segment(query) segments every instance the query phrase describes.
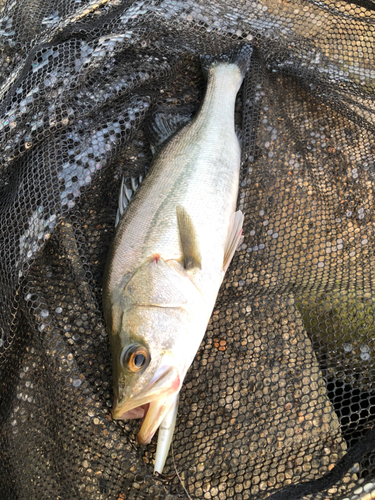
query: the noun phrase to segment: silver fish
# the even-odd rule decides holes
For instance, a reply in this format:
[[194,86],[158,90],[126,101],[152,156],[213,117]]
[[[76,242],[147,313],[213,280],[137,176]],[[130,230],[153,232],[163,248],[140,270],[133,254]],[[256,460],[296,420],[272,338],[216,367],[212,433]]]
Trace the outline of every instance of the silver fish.
[[[252,48],[246,45],[238,51],[221,60],[208,63],[208,80],[206,94],[200,110],[190,123],[170,138],[156,155],[149,173],[122,215],[109,253],[104,280],[103,299],[104,313],[112,348],[114,391],[113,419],[144,418],[137,438],[140,444],[148,444],[163,420],[167,423],[177,409],[176,398],[204,335],[225,272],[241,239],[243,214],[235,211],[238,193],[241,148],[234,129],[235,99],[249,65]],[[123,184],[120,207],[122,213],[132,194]]]

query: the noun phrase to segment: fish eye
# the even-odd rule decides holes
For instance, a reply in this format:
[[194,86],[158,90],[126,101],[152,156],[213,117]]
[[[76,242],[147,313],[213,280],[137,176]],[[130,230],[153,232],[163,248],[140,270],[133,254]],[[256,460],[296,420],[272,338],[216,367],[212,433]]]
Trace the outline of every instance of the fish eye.
[[121,364],[126,368],[133,372],[138,372],[144,370],[148,365],[151,359],[148,350],[143,346],[139,344],[133,344],[123,349],[121,356]]

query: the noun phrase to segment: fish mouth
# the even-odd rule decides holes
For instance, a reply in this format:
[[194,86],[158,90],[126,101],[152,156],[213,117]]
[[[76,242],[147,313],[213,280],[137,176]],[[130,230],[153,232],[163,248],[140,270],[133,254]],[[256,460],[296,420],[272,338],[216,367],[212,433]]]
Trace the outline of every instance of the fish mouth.
[[180,387],[180,379],[178,371],[175,367],[165,367],[161,366],[156,372],[150,383],[145,390],[121,404],[116,401],[112,414],[113,419],[118,420],[124,420],[138,418],[143,418],[140,431],[137,436],[138,442],[143,445],[148,444],[151,440],[163,419],[173,403],[173,399]]

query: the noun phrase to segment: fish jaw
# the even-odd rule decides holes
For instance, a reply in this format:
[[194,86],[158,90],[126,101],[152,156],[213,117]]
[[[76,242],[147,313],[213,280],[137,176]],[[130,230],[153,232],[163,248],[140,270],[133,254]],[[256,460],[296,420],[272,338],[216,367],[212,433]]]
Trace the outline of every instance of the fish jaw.
[[115,401],[115,405],[112,414],[114,420],[124,420],[143,417],[142,425],[137,437],[139,443],[144,445],[149,443],[171,406],[174,398],[179,392],[182,382],[178,370],[172,366],[167,367],[161,366],[156,372],[150,383],[142,392],[122,403]]

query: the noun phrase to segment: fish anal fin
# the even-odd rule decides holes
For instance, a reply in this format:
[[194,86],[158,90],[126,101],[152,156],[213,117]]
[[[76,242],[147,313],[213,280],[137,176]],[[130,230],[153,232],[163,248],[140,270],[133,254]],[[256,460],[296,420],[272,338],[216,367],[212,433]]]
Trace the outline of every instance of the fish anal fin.
[[183,265],[186,270],[189,270],[195,268],[201,268],[201,257],[195,228],[190,216],[182,206],[178,205],[176,209],[181,248],[183,256]]
[[233,214],[228,234],[228,237],[224,251],[223,269],[225,273],[226,272],[237,248],[243,242],[242,229],[244,217],[242,211],[239,210]]

